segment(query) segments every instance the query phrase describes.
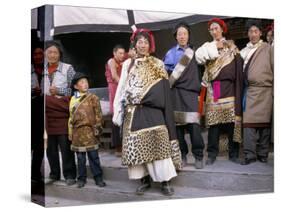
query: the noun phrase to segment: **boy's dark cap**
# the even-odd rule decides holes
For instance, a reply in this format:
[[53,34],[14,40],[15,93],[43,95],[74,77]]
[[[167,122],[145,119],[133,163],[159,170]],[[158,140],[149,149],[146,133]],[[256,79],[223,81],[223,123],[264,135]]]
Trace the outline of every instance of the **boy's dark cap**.
[[74,89],[74,85],[76,85],[76,84],[80,79],[85,78],[88,80],[90,78],[85,74],[80,72],[76,72],[72,80],[71,85],[72,89]]

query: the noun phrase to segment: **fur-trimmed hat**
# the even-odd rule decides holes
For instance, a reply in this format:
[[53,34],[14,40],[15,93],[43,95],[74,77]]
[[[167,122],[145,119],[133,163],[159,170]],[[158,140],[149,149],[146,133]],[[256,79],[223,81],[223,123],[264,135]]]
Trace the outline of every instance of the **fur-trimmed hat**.
[[142,28],[138,29],[136,29],[133,33],[130,38],[131,44],[132,42],[134,47],[135,47],[136,41],[137,36],[141,34],[146,34],[148,36],[150,45],[149,52],[150,53],[154,53],[155,51],[155,40],[153,34],[150,30]]
[[228,31],[226,23],[221,19],[217,18],[212,18],[208,23],[208,29],[210,29],[211,24],[216,23],[220,25],[224,33],[228,33],[226,32]]

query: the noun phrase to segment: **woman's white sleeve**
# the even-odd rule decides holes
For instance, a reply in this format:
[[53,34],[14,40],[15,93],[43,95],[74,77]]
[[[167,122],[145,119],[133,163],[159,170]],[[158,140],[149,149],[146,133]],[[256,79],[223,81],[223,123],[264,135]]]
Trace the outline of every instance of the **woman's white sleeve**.
[[122,102],[124,98],[124,91],[126,80],[128,73],[128,65],[130,64],[130,60],[126,60],[128,61],[125,61],[122,67],[121,75],[116,92],[113,104],[113,116],[112,120],[115,125],[120,126],[121,126],[123,117],[122,104],[123,104]]
[[202,65],[204,64],[209,60],[213,60],[219,57],[219,53],[215,42],[207,42],[200,47],[199,47],[195,53],[196,61],[199,62],[197,63]]

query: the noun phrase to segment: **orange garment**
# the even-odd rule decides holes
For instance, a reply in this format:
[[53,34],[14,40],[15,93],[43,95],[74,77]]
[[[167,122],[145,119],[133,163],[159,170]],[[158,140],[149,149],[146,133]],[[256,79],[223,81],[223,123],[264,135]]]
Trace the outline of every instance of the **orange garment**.
[[199,111],[198,111],[200,114],[201,116],[203,113],[203,109],[204,101],[206,93],[207,88],[203,86],[202,85],[201,89],[199,103]]
[[55,72],[57,70],[58,64],[53,64],[55,65],[49,65],[48,68],[48,73],[51,74]]

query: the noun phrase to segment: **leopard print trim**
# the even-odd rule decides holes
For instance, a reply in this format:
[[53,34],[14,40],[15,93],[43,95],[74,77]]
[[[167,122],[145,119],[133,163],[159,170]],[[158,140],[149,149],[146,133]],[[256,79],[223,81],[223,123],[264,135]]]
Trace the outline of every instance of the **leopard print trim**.
[[207,111],[205,119],[206,125],[207,126],[215,125],[220,124],[227,123],[231,123],[235,122],[235,113],[234,108],[229,108],[231,109],[222,109],[214,111]]
[[172,151],[172,155],[171,155],[174,166],[175,166],[176,170],[181,170],[182,168],[182,160],[181,153],[179,145],[179,141],[177,140],[173,140],[171,141]]
[[136,106],[132,105],[127,105],[125,109],[125,113],[123,129],[122,164],[128,166],[133,165],[137,165],[163,159],[170,158],[172,154],[171,142],[169,140],[169,136],[167,128],[165,125],[155,126],[156,127],[147,128],[135,131],[131,131],[132,120]]
[[233,137],[233,141],[237,142],[242,143],[242,118],[240,116],[236,116],[235,119],[234,133]]
[[227,123],[231,123],[235,122],[235,106],[234,97],[229,97],[227,98],[219,99],[217,102],[209,101],[206,102],[206,108],[205,119],[206,125],[207,127],[213,125]]

